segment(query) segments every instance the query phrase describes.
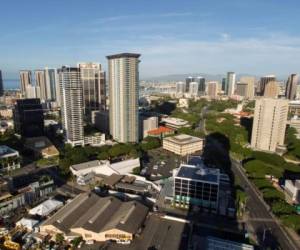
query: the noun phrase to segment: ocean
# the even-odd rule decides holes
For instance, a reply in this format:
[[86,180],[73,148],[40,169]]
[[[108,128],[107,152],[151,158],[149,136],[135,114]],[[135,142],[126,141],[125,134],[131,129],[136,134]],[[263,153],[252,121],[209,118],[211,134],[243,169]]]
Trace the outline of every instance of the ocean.
[[9,89],[18,89],[20,88],[19,79],[3,79],[3,81],[4,89],[8,90]]

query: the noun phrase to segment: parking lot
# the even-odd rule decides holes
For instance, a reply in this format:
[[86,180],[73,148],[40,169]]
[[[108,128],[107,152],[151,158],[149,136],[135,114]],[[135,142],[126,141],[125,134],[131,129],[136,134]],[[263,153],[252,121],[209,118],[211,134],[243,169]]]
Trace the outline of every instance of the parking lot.
[[148,151],[148,159],[143,161],[143,168],[141,174],[148,177],[151,180],[157,180],[165,178],[172,176],[172,170],[180,166],[181,161],[185,159],[172,153],[161,148],[160,148]]

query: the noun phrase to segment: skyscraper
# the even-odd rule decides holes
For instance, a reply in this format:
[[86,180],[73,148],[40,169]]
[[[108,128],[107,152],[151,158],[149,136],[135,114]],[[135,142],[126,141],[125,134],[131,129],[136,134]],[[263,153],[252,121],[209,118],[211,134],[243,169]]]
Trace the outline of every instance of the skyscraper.
[[279,94],[279,87],[277,82],[275,81],[268,81],[265,86],[264,93],[264,97],[273,98],[277,98]]
[[252,99],[254,98],[255,86],[254,87],[255,83],[255,78],[250,76],[245,76],[240,78],[240,83],[242,84],[246,84],[247,88],[246,86],[245,98],[248,99]]
[[110,103],[109,111],[110,133],[115,140],[123,143],[130,142],[137,142],[139,137],[138,124],[138,114],[139,68],[139,60],[140,54],[126,53],[118,54],[107,56],[108,62],[109,99],[109,105]]
[[297,90],[297,86],[299,78],[298,74],[291,74],[289,77],[287,82],[285,95],[287,99],[294,100],[296,98]]
[[45,71],[45,75],[46,91],[47,100],[50,101],[55,101],[58,103],[60,102],[59,87],[59,83],[57,71],[56,69],[50,69],[46,67],[44,71]]
[[2,72],[0,69],[0,96],[3,96],[4,94],[3,80],[2,76]]
[[247,91],[248,85],[247,83],[239,82],[237,82],[236,87],[236,89],[235,94],[239,96],[245,97],[246,98]]
[[227,93],[229,97],[234,95],[235,90],[236,78],[236,74],[233,72],[229,72],[227,73],[226,84],[228,89],[228,93]]
[[106,102],[106,95],[105,76],[105,72],[101,68],[101,64],[93,63],[79,63],[78,67],[80,70],[81,80],[83,88],[84,110],[85,114],[88,118],[88,120],[91,120],[91,112],[99,110],[105,110]]
[[14,124],[15,132],[23,137],[35,137],[42,136],[44,133],[44,117],[43,113],[42,106],[40,103],[40,99],[18,99],[15,106],[13,115],[14,119]]
[[186,83],[184,82],[176,82],[176,94],[177,96],[181,96],[184,95],[184,94],[186,90]]
[[58,70],[59,76],[61,99],[61,103],[62,123],[65,136],[65,141],[73,146],[81,145],[82,147],[84,144],[84,140],[83,117],[83,97],[81,80],[80,75],[80,69],[75,67],[67,67],[65,66]]
[[32,84],[32,76],[31,71],[27,70],[21,70],[20,73],[20,84],[22,97],[23,95],[25,98],[26,88],[27,86]]
[[199,83],[197,82],[191,82],[189,86],[189,93],[190,97],[197,97],[199,93]]
[[195,78],[191,76],[190,76],[186,78],[186,92],[189,93],[189,89],[190,83],[195,81]]
[[212,98],[216,98],[217,97],[218,89],[218,82],[212,81],[210,82],[208,82],[207,85],[207,95]]
[[199,95],[205,95],[205,88],[206,90],[205,82],[205,78],[200,76],[198,76],[195,80],[197,83],[198,81],[198,91]]
[[265,88],[268,82],[272,81],[276,81],[276,77],[273,75],[266,75],[268,76],[261,77],[259,85],[258,94],[262,96],[264,96]]
[[253,126],[252,130],[251,147],[258,150],[269,151],[275,152],[277,145],[284,145],[285,132],[287,120],[288,110],[288,100],[267,98],[264,98],[256,100],[255,107]]
[[42,102],[44,102],[48,99],[47,96],[47,90],[46,81],[45,70],[35,70],[34,74],[35,76],[35,84],[40,90],[40,98]]
[[226,78],[222,78],[222,90],[226,96],[228,93],[227,94],[228,91]]

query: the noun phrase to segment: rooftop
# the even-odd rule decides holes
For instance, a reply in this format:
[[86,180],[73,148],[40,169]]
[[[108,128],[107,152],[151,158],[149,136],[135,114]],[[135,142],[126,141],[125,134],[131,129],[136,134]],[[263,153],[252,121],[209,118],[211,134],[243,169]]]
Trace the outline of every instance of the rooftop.
[[5,145],[0,145],[0,157],[5,157],[7,155],[14,154],[18,154],[18,151],[15,150]]
[[182,164],[181,165],[175,177],[197,180],[198,181],[208,182],[219,183],[220,174],[220,170],[218,169],[212,168],[208,168],[203,165],[204,166],[198,166]]
[[167,133],[175,131],[173,129],[162,126],[158,127],[157,129],[155,129],[148,131],[148,134],[153,135],[159,135],[163,133]]
[[162,118],[162,122],[164,122],[172,124],[179,126],[187,125],[188,123],[188,121],[178,118],[170,117],[166,117],[168,118]]
[[181,144],[182,145],[191,143],[196,142],[203,141],[203,139],[201,138],[188,135],[184,134],[179,134],[181,135],[178,135],[170,137],[164,138],[164,140],[179,144]]
[[148,213],[148,208],[140,203],[135,201],[125,202],[111,196],[105,197],[101,197],[93,193],[82,193],[66,205],[50,218],[41,225],[52,225],[66,233],[69,233],[72,228],[82,228],[97,233],[116,228],[134,234],[140,227]]
[[78,164],[72,165],[71,168],[77,171],[90,168],[96,167],[100,166],[102,162],[104,163],[103,161],[95,160],[94,161],[90,161]]
[[132,53],[119,53],[121,54],[116,54],[107,56],[107,59],[114,59],[128,57],[139,58],[140,56],[140,54]]

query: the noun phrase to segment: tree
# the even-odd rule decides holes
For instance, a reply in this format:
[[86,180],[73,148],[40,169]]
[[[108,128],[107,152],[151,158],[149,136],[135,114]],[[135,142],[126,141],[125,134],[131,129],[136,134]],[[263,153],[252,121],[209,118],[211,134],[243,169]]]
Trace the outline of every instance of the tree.
[[100,160],[105,160],[109,159],[110,156],[108,152],[104,151],[102,152],[101,152],[97,155],[97,159]]
[[282,200],[277,200],[279,201],[273,202],[271,208],[272,206],[272,212],[277,215],[279,216],[284,215],[290,214],[294,214],[296,211],[295,207],[294,207],[291,205]]
[[62,243],[64,241],[64,237],[63,234],[59,233],[57,233],[55,237],[55,241],[58,243]]
[[77,237],[71,241],[73,247],[76,248],[77,248],[81,241],[82,241],[82,237],[80,236],[81,237]]
[[133,169],[132,172],[134,175],[139,175],[140,173],[140,167],[137,167]]

